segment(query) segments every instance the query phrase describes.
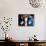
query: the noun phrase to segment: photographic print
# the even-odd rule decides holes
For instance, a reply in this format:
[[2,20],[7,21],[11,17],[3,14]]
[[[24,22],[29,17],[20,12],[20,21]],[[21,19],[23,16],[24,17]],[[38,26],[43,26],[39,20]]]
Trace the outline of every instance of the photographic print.
[[34,14],[19,14],[18,17],[18,25],[21,26],[34,26]]

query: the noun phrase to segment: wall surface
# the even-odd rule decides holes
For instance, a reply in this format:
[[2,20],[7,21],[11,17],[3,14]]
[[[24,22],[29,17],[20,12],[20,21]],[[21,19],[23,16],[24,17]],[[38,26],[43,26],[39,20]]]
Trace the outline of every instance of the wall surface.
[[[12,22],[12,26],[10,27],[10,31],[7,32],[11,38],[12,36],[13,39],[20,40],[28,40],[30,36],[31,38],[34,34],[37,35],[37,39],[42,40],[46,40],[46,32],[45,34],[46,30],[45,27],[45,23],[46,19],[45,21],[46,11],[46,5],[43,4],[43,6],[38,8],[34,8],[30,5],[28,0],[0,0],[0,19],[1,21],[4,16],[7,17],[12,17],[13,18]],[[30,14],[34,14],[35,16],[35,23],[34,27],[25,27],[27,26],[23,27],[19,27],[18,24],[18,14],[27,14],[25,13]],[[4,37],[2,37],[4,34],[2,30],[0,28],[0,39],[4,39]],[[2,33],[3,33],[3,34],[2,35]]]

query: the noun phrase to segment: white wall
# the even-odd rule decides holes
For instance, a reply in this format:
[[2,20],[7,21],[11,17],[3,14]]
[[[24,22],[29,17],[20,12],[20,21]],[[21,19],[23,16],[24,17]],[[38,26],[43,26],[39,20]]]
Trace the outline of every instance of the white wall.
[[[10,31],[7,32],[11,35],[9,36],[12,37],[17,40],[26,40],[30,37],[31,37],[35,34],[36,34],[38,39],[41,40],[46,40],[45,35],[46,37],[45,33],[46,35],[45,30],[45,18],[46,12],[45,14],[46,10],[46,6],[43,5],[43,7],[37,8],[35,8],[31,7],[28,0],[0,0],[0,17],[4,17],[4,16],[8,17],[12,17],[13,19],[12,25]],[[30,14],[35,14],[35,26],[33,27],[19,27],[18,24],[18,14],[27,14],[25,13]],[[2,36],[0,36],[0,39],[2,39]],[[0,33],[1,35],[2,30]]]

